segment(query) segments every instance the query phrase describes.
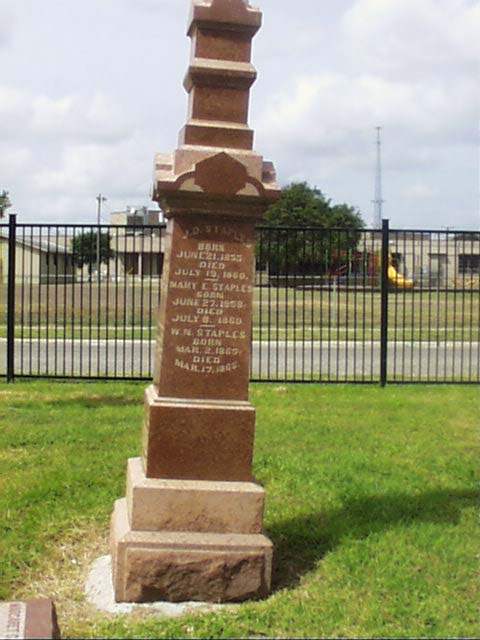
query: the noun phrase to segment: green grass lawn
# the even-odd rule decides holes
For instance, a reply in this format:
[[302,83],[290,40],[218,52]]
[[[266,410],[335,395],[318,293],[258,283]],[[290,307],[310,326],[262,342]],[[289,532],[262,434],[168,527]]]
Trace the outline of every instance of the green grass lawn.
[[[51,286],[47,285],[17,285],[16,292],[15,334],[17,338],[136,339],[148,340],[156,335],[157,304],[159,299],[158,283],[151,285],[147,284],[119,285],[111,292],[104,284],[100,290],[96,284],[84,284]],[[254,292],[252,326],[254,339],[325,340],[379,340],[381,300],[379,291],[311,289],[298,289],[282,287],[255,287]],[[452,289],[444,292],[424,291],[390,293],[389,302],[389,337],[393,340],[442,340],[475,341],[479,339],[480,310],[478,289],[459,291]],[[6,304],[0,304],[0,338],[6,337]]]
[[267,490],[265,529],[275,544],[274,591],[266,601],[247,603],[216,613],[169,620],[141,613],[116,618],[93,611],[83,600],[83,582],[92,559],[107,552],[106,541],[113,501],[124,494],[126,458],[139,454],[144,384],[104,383],[85,384],[34,382],[0,386],[0,576],[0,599],[49,595],[56,600],[63,637],[320,637],[477,637],[480,633],[478,613],[479,524],[478,519],[478,390],[472,387],[426,386],[405,387],[303,386],[253,385],[250,396],[258,411],[254,473]]

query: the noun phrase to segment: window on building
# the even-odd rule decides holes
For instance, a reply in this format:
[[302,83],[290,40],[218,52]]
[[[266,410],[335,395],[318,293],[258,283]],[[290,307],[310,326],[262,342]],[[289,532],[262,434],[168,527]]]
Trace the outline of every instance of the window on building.
[[460,274],[480,274],[480,254],[462,254],[458,256],[459,263],[458,268]]
[[447,254],[443,253],[430,253],[429,255],[431,268],[436,268],[439,272],[445,269],[448,263],[448,258]]
[[163,267],[163,259],[164,257],[163,253],[147,253],[142,255],[142,277],[151,277],[153,276],[160,277],[162,273]]
[[135,252],[129,253],[124,253],[124,266],[126,275],[138,275],[139,267],[139,254]]

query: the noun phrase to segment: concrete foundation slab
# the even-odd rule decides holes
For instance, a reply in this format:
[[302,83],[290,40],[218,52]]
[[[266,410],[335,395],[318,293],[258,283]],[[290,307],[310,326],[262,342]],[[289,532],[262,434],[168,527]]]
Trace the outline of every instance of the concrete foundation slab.
[[174,618],[197,613],[206,613],[229,609],[233,609],[239,605],[232,604],[216,604],[200,602],[188,602],[174,603],[161,601],[145,603],[115,602],[112,578],[112,563],[110,554],[98,558],[93,562],[85,586],[85,590],[87,601],[98,610],[115,615],[123,615],[141,611],[148,612],[168,618]]

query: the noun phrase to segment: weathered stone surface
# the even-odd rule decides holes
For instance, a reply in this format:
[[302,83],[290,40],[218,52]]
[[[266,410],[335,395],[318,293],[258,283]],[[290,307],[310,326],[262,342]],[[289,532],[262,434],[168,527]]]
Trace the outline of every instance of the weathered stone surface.
[[24,602],[20,601],[12,602],[0,603],[0,638],[10,639],[8,640],[49,638],[58,639],[61,637],[58,625],[55,607],[52,601],[48,599],[38,599]]
[[192,39],[192,54],[184,85],[189,97],[188,117],[175,153],[156,155],[152,198],[159,203],[168,222],[153,383],[146,394],[143,440],[143,472],[138,470],[138,461],[129,465],[127,500],[117,501],[112,519],[111,546],[115,596],[118,601],[173,600],[235,601],[266,596],[270,587],[272,544],[261,534],[263,491],[251,483],[255,412],[248,399],[254,265],[255,225],[280,193],[273,165],[253,150],[253,131],[248,127],[249,92],[257,74],[250,60],[252,38],[261,26],[262,13],[245,0],[193,0],[188,34]]
[[263,579],[265,560],[262,552],[214,551],[200,551],[195,549],[172,551],[157,548],[137,549],[131,547],[127,549],[125,560],[125,596],[128,601],[146,601],[165,600],[174,602],[189,601],[205,601],[222,602],[257,598],[266,595]]
[[[201,121],[197,122],[191,121],[180,131],[179,138],[179,145],[193,145],[209,147],[216,147],[232,149],[251,149],[253,145],[253,140],[254,136],[253,131],[244,125],[224,124],[220,125],[216,124],[209,124],[205,121]],[[158,196],[164,202],[163,196]]]
[[226,195],[234,195],[245,187],[248,179],[247,169],[245,165],[228,154],[224,152],[214,155],[196,164],[195,179],[195,183],[205,191]]
[[231,60],[237,62],[249,62],[251,57],[251,38],[250,34],[243,31],[233,32],[227,29],[223,30],[218,29],[214,30],[205,28],[196,28],[194,33],[192,33],[192,41],[193,49],[197,58],[210,59]]
[[249,35],[250,40],[260,27],[262,22],[262,14],[258,9],[252,6],[246,0],[213,0],[209,3],[204,0],[193,0],[191,14],[191,24],[189,30],[189,36],[194,26],[204,26],[208,28],[211,24],[217,28],[223,24],[231,30],[238,29],[242,31],[246,31]]
[[133,530],[154,531],[181,531],[223,533],[257,534],[262,532],[265,490],[257,484],[244,482],[214,482],[156,479],[146,478],[140,458],[133,458],[128,461],[127,478],[127,502],[129,521]]
[[154,376],[154,383],[165,397],[186,397],[194,399],[232,400],[248,400],[248,392],[253,278],[253,226],[247,223],[235,224],[204,219],[200,222],[182,218],[173,220],[170,226],[170,246],[167,250],[159,320]]
[[223,87],[219,87],[214,89],[210,87],[197,87],[190,95],[189,110],[191,119],[207,120],[216,117],[220,117],[222,121],[243,123],[246,119],[248,111],[248,101],[243,91]]
[[224,602],[260,598],[268,594],[270,588],[272,549],[271,542],[263,535],[133,531],[129,526],[126,499],[116,501],[112,518],[111,543],[114,571],[114,588],[116,601],[140,602],[162,600],[176,602],[192,600],[197,601]]
[[252,478],[252,463],[254,436],[255,410],[248,402],[223,402],[180,400],[158,397],[156,389],[152,384],[147,390],[143,445],[143,456],[145,472],[148,478],[166,478],[173,479],[223,481],[241,481],[250,482]]

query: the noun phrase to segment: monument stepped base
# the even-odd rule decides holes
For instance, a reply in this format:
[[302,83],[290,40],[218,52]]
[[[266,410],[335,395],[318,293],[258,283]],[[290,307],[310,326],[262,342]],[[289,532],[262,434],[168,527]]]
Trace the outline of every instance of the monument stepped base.
[[252,534],[262,533],[265,492],[260,485],[249,482],[194,481],[147,478],[140,458],[130,458],[127,467],[127,486],[126,493],[128,517],[132,529],[146,531],[171,531]]
[[116,602],[136,602],[163,601],[177,602],[188,601],[231,602],[265,597],[270,592],[272,554],[272,542],[262,534],[211,533],[133,530],[129,522],[127,500],[124,498],[116,501],[111,523],[111,547],[114,591]]

